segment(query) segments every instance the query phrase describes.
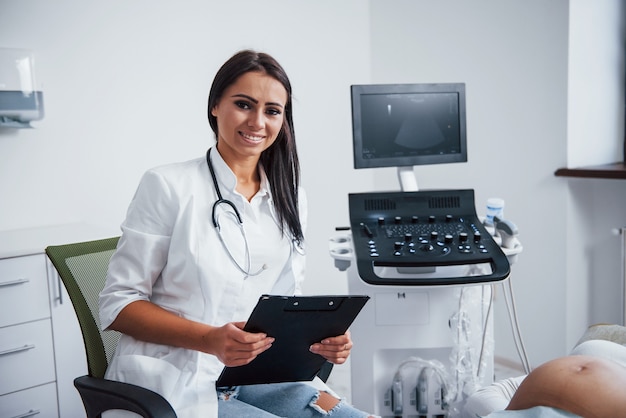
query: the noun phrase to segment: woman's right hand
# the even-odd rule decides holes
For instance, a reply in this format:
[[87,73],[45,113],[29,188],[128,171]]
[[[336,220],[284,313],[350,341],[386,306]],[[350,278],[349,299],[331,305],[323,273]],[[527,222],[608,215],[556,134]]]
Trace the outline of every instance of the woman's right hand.
[[232,367],[241,366],[249,363],[253,360],[261,353],[269,349],[274,341],[274,338],[270,337],[263,333],[252,333],[242,330],[246,322],[232,322],[219,327],[212,328],[206,335],[207,352],[216,356],[225,366]]
[[274,339],[263,333],[250,333],[243,330],[245,322],[237,322],[229,323],[220,327],[215,327],[187,319],[166,310],[148,301],[139,300],[131,303],[123,309],[109,328],[132,336],[138,340],[202,351],[216,356],[221,362],[230,367],[245,365],[249,363],[261,353],[271,347]]

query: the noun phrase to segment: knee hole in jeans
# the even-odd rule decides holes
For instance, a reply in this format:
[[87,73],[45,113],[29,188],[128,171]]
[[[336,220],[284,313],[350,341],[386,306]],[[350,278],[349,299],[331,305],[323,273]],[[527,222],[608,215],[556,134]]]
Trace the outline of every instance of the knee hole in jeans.
[[309,405],[313,408],[319,412],[323,414],[327,414],[340,403],[341,400],[335,397],[329,393],[324,391],[316,393],[316,395],[311,401]]

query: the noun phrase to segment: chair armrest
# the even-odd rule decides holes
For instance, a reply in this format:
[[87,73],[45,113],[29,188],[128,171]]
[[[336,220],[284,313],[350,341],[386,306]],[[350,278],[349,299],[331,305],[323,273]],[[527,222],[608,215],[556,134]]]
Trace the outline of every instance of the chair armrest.
[[101,413],[108,410],[117,409],[135,412],[145,418],[176,418],[176,414],[168,401],[159,394],[148,389],[132,384],[87,376],[80,376],[73,381],[81,396],[88,418],[99,417]]
[[317,375],[323,382],[327,382],[328,379],[331,372],[333,368],[333,363],[327,362],[326,361],[318,373]]

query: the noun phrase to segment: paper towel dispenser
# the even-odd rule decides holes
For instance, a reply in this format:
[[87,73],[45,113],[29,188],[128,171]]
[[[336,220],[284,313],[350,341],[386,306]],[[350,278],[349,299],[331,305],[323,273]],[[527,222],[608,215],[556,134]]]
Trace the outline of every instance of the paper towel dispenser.
[[31,51],[22,49],[0,48],[0,127],[25,128],[31,127],[30,122],[42,119],[44,115],[43,98],[43,93],[35,88],[34,65],[33,55]]

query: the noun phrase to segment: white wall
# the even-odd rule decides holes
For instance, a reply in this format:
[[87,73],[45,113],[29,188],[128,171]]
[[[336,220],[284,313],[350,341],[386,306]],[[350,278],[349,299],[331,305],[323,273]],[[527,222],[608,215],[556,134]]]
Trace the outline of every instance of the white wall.
[[[622,160],[624,115],[623,96],[622,2],[615,0],[590,1],[490,0],[458,1],[375,0],[371,2],[372,82],[466,82],[469,163],[415,168],[421,188],[475,188],[477,209],[481,212],[488,197],[499,196],[506,200],[505,216],[518,225],[524,250],[511,272],[522,332],[531,362],[535,365],[568,352],[588,325],[599,322],[621,323],[619,242],[610,229],[625,224],[626,182],[613,180],[571,180],[554,177],[554,171],[559,167],[606,163]],[[496,304],[496,355],[518,361],[504,302],[500,297]],[[398,187],[394,169],[378,169],[374,180],[377,190]]]
[[[607,234],[607,229],[624,223],[624,182],[555,179],[553,172],[574,159],[569,142],[573,127],[567,113],[573,89],[579,94],[586,89],[569,81],[574,63],[568,56],[569,18],[581,22],[593,14],[569,12],[594,3],[616,7],[620,0],[473,0],[369,0],[297,2],[282,0],[224,2],[199,0],[161,1],[0,0],[0,47],[29,48],[35,50],[37,78],[45,93],[46,117],[32,130],[0,130],[0,230],[79,221],[105,226],[115,234],[142,172],[153,165],[200,156],[213,140],[205,115],[207,91],[216,69],[235,51],[246,46],[265,50],[276,56],[290,74],[295,92],[295,122],[304,180],[310,200],[308,292],[315,293],[345,292],[346,276],[334,268],[326,246],[335,226],[348,225],[347,193],[398,188],[394,169],[352,170],[349,85],[358,83],[461,81],[467,84],[469,163],[416,168],[421,188],[474,188],[479,212],[489,196],[500,196],[506,200],[505,215],[519,225],[524,250],[512,272],[523,334],[533,364],[564,354],[589,321],[617,322],[613,285],[620,266],[610,247],[616,239]],[[623,124],[622,110],[610,120],[613,127],[601,138],[584,136],[580,140],[583,158],[601,142],[609,148],[589,164],[616,152],[616,127]],[[503,303],[498,299],[496,335],[497,354],[516,360]],[[604,102],[611,109],[616,99],[593,95],[592,107]],[[589,71],[605,68],[599,63]]]
[[616,0],[589,1],[585,0],[570,0],[570,11],[569,15],[570,27],[568,75],[569,88],[568,105],[568,166],[572,167],[607,163],[622,160],[623,152],[623,142],[615,139],[624,138],[624,90],[623,81],[626,77],[624,65],[624,40],[622,23],[624,13],[623,2]]
[[346,292],[345,276],[335,270],[326,245],[336,225],[347,225],[347,195],[352,177],[349,85],[356,79],[369,79],[369,4],[358,0],[299,2],[297,7],[285,0],[223,2],[219,1],[154,1],[0,0],[0,47],[30,48],[35,51],[37,81],[44,91],[46,117],[31,130],[0,130],[0,230],[70,222],[85,222],[103,226],[116,235],[142,172],[154,165],[202,156],[214,139],[206,118],[206,104],[210,83],[219,66],[237,50],[250,47],[272,53],[288,71],[294,88],[294,114],[298,145],[302,162],[303,180],[310,201],[309,240],[309,292]]
[[[532,363],[564,354],[565,347],[565,301],[562,296],[565,285],[565,246],[562,237],[566,222],[562,216],[551,216],[565,211],[565,187],[552,173],[566,162],[568,1],[475,0],[471,2],[452,0],[434,2],[409,0],[386,2],[381,0],[372,3],[372,30],[373,82],[466,82],[468,162],[463,164],[417,167],[415,171],[422,188],[471,188],[475,190],[477,210],[481,214],[488,197],[497,196],[506,200],[505,217],[517,224],[524,250],[512,270],[512,278],[522,330]],[[496,308],[496,355],[518,360],[503,299],[498,297]],[[375,179],[380,187],[389,187],[396,182],[391,170],[383,181],[383,172]],[[399,43],[403,48],[390,48]]]
[[[605,0],[597,2],[582,0],[570,0],[570,18],[568,124],[567,166],[572,167],[610,163],[623,160],[624,142],[624,80],[626,73],[624,62],[624,29],[626,8],[621,0]],[[564,182],[567,192],[567,223],[566,234],[568,246],[567,269],[568,284],[567,289],[567,342],[570,347],[580,337],[580,325],[602,322],[623,323],[623,280],[620,269],[620,240],[611,230],[626,225],[626,182],[622,180],[571,179]]]

